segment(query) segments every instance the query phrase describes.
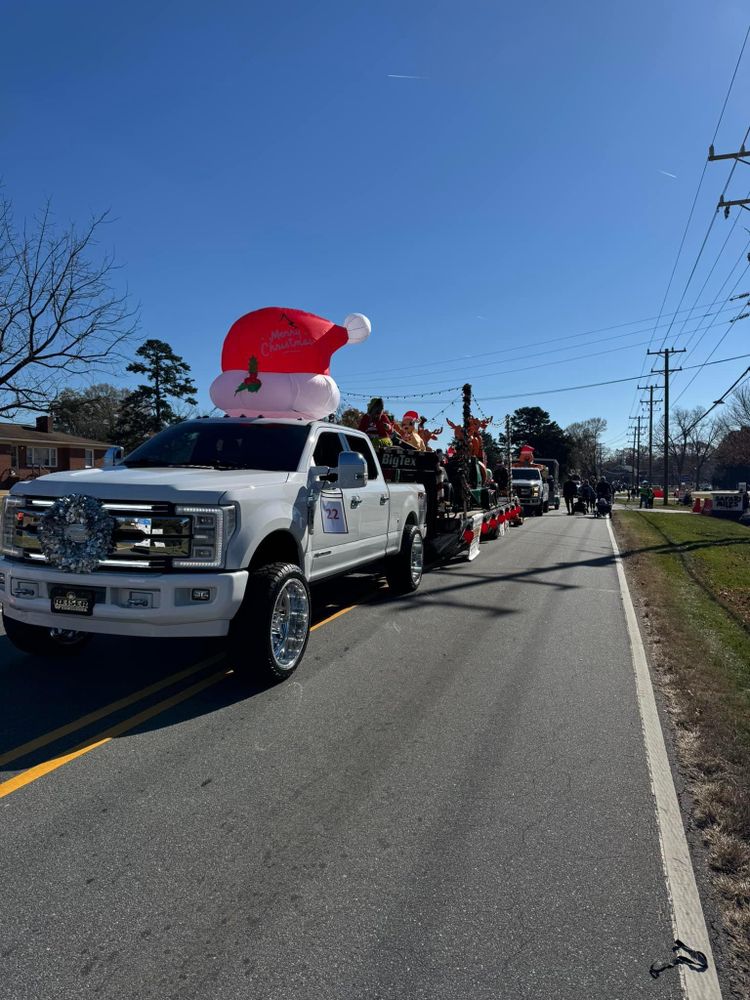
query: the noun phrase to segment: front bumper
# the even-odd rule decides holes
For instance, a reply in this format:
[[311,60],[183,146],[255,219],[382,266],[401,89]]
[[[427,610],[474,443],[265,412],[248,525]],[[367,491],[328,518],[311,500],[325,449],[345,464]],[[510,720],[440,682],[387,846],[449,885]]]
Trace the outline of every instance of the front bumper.
[[[243,600],[248,576],[246,571],[203,573],[138,574],[117,572],[99,572],[92,574],[71,574],[43,565],[36,566],[0,558],[0,601],[7,616],[28,624],[51,628],[70,628],[89,633],[151,637],[205,637],[227,635],[230,623]],[[56,586],[78,587],[96,591],[96,602],[91,616],[52,613],[50,588]],[[208,600],[195,600],[193,591],[208,591]]]

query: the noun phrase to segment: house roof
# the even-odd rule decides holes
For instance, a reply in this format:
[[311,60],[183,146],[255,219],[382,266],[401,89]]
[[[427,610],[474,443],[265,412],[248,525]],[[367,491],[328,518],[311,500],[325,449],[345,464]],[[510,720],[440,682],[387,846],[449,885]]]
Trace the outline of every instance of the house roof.
[[70,446],[79,447],[108,448],[113,446],[109,443],[93,440],[78,436],[56,431],[46,432],[37,430],[35,426],[0,422],[0,443],[25,444],[33,446],[62,447]]

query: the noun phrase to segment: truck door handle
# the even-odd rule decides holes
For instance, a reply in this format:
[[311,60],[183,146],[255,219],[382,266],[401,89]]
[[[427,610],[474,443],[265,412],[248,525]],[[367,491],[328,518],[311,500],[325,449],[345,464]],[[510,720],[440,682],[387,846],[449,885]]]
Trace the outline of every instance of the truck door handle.
[[381,495],[380,498],[380,505],[384,505],[389,501],[390,497],[387,495]]
[[350,502],[350,507],[355,508],[359,506],[362,502],[362,498],[358,496],[352,496]]

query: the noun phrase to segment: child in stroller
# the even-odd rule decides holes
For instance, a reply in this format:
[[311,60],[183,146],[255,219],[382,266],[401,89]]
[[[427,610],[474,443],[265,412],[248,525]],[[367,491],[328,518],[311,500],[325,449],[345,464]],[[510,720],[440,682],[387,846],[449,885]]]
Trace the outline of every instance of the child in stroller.
[[587,514],[588,512],[588,504],[586,500],[580,497],[575,500],[572,508],[572,512],[574,515],[578,513]]
[[603,496],[599,496],[596,502],[595,517],[608,517],[612,518],[612,505],[610,500]]

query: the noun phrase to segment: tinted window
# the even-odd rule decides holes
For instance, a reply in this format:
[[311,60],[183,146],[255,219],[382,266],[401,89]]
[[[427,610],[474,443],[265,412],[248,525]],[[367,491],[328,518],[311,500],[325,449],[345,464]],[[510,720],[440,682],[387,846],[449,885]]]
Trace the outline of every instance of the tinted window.
[[365,459],[368,467],[368,480],[375,480],[378,476],[378,466],[369,441],[363,439],[352,435],[346,435],[346,440],[350,450],[360,453]]
[[513,480],[524,480],[531,481],[542,479],[540,470],[526,468],[522,469],[518,468],[513,468],[512,475]]
[[320,466],[335,467],[338,465],[338,457],[343,448],[339,434],[334,432],[323,432],[320,435],[316,444],[313,456],[313,463]]
[[204,467],[293,472],[297,470],[310,428],[304,424],[296,425],[241,423],[227,420],[220,422],[189,421],[167,428],[137,448],[126,457],[123,464],[132,467]]

